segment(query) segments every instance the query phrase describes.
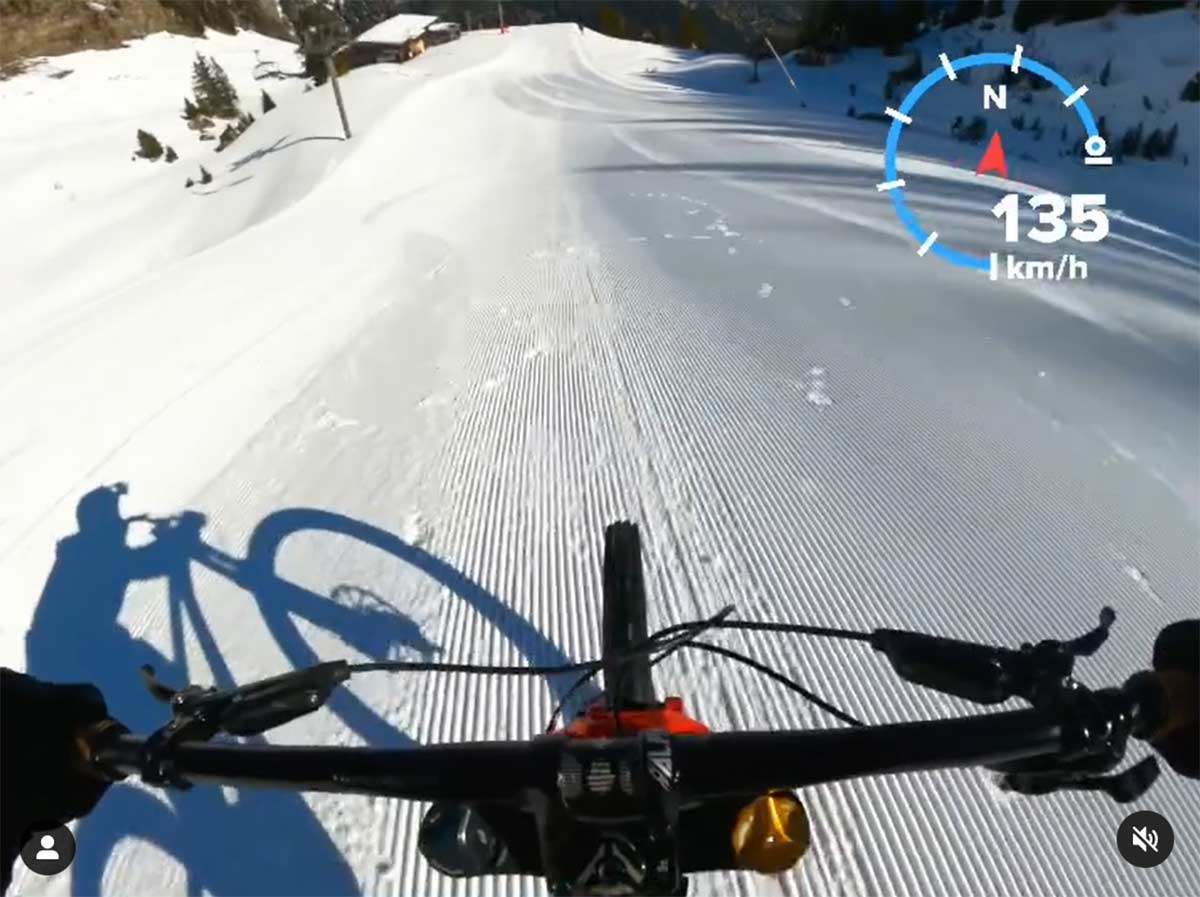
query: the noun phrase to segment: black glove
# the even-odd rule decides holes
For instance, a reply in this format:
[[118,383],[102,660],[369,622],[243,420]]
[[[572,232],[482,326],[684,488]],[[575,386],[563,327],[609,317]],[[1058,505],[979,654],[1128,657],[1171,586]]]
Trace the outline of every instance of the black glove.
[[1197,714],[1200,703],[1200,619],[1178,621],[1163,628],[1155,642],[1153,654],[1153,667],[1166,692],[1170,716],[1165,730],[1153,737],[1151,743],[1156,750],[1177,773],[1195,779],[1200,777],[1200,721]]
[[7,889],[12,873],[12,866],[31,830],[36,826],[63,824],[91,812],[110,783],[89,773],[79,735],[90,726],[108,719],[107,707],[99,690],[90,684],[64,685],[50,684],[5,668],[0,669],[0,849],[1,892]]

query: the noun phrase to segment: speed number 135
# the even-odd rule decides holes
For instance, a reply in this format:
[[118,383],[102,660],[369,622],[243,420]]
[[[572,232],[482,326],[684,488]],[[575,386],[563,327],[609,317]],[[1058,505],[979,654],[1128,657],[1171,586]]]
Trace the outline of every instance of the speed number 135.
[[[1049,245],[1064,239],[1068,234],[1068,223],[1065,219],[1069,198],[1070,212],[1070,237],[1077,241],[1088,243],[1101,241],[1109,233],[1109,220],[1103,208],[1107,197],[1103,194],[1074,194],[1067,197],[1053,193],[1043,193],[1030,196],[1028,204],[1038,215],[1038,224],[1027,232],[1029,239]],[[1017,242],[1019,238],[1020,194],[1008,193],[992,209],[993,215],[1004,220],[1006,242]]]

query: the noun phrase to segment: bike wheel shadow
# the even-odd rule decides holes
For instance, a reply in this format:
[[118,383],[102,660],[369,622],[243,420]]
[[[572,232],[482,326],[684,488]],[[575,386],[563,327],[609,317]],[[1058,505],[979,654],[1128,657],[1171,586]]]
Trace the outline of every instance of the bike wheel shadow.
[[[177,687],[189,682],[184,640],[185,615],[218,687],[236,684],[194,595],[191,568],[194,561],[231,579],[253,595],[269,630],[293,668],[320,661],[295,623],[300,616],[359,647],[379,643],[381,624],[394,629],[382,639],[430,655],[437,651],[413,621],[398,611],[347,607],[286,580],[275,571],[279,546],[292,534],[311,530],[347,536],[382,550],[424,571],[513,640],[531,663],[567,663],[562,651],[518,614],[454,566],[378,527],[332,512],[298,507],[270,514],[255,529],[244,561],[208,545],[199,537],[205,518],[194,511],[178,515],[171,526],[156,526],[152,543],[134,548],[127,543],[130,520],[122,517],[118,505],[124,486],[96,489],[81,498],[77,511],[79,531],[62,539],[26,639],[28,673],[53,682],[88,681],[100,687],[112,714],[136,732],[148,733],[167,721],[167,708],[149,696],[136,672],[143,663],[154,667],[162,680]],[[322,823],[300,794],[279,791],[198,787],[187,792],[149,790],[135,785],[116,785],[76,830],[78,850],[72,871],[72,893],[102,894],[106,871],[120,842],[129,836],[152,844],[181,866],[187,893],[286,895],[361,893],[361,885]],[[167,615],[173,658],[130,633],[118,619],[131,583],[164,577],[168,585]],[[365,742],[377,747],[411,744],[412,740],[346,689],[338,689],[327,707]],[[136,871],[124,871],[121,891],[139,891]],[[148,876],[146,894],[162,888],[160,869]],[[566,684],[558,676],[550,687],[562,698]]]
[[[380,527],[334,512],[310,508],[292,508],[274,512],[263,519],[250,537],[247,558],[237,567],[236,581],[257,596],[263,617],[279,645],[294,667],[308,666],[320,660],[298,631],[293,614],[298,613],[317,623],[335,607],[331,602],[279,576],[275,562],[285,538],[301,532],[316,532],[345,537],[377,549],[415,567],[468,605],[515,646],[529,665],[565,665],[573,662],[561,648],[523,617],[465,573],[444,560]],[[330,705],[367,743],[378,744],[381,720],[346,689],[335,692]],[[370,616],[346,617],[338,632],[352,641],[379,637],[369,629],[374,624]],[[564,699],[578,673],[544,677],[556,701]],[[598,696],[599,691],[591,682],[575,692],[565,709],[568,714]],[[402,626],[408,648],[426,644],[418,629],[414,639],[411,621]],[[199,560],[207,565],[215,560],[211,554]],[[211,567],[219,572],[224,564],[219,561]],[[354,632],[356,626],[364,627],[362,632]]]

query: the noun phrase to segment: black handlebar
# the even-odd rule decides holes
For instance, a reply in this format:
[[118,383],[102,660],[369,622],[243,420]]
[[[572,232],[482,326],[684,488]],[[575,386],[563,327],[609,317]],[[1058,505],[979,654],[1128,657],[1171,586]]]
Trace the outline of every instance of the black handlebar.
[[[954,719],[816,731],[740,732],[669,736],[676,788],[685,799],[795,788],[861,776],[1001,763],[1057,753],[1064,744],[1064,727],[1052,715],[1036,710],[1021,710]],[[384,795],[411,800],[520,801],[529,791],[555,791],[561,753],[573,742],[567,736],[553,735],[522,742],[482,742],[387,749],[194,743],[180,742],[172,749],[172,766],[179,778],[191,782]],[[145,739],[122,733],[92,747],[96,766],[122,775],[143,770]],[[637,737],[588,741],[615,751],[634,748]]]
[[[527,789],[554,787],[558,739],[537,739],[525,742],[482,742],[383,749],[357,747],[282,746],[199,742],[182,742],[173,746],[171,756],[173,773],[184,782],[390,796],[413,800],[504,801],[517,798]],[[112,779],[143,772],[148,738],[120,733],[91,744],[93,765]]]
[[171,702],[173,719],[149,738],[131,736],[121,727],[100,728],[87,740],[96,774],[115,780],[133,772],[152,784],[188,787],[195,782],[383,795],[412,800],[527,803],[529,795],[559,792],[582,761],[603,760],[607,769],[640,751],[648,758],[652,738],[663,787],[688,800],[797,788],[854,777],[980,765],[1004,773],[1002,785],[1030,795],[1066,788],[1102,789],[1121,802],[1143,794],[1159,772],[1152,757],[1112,777],[1104,775],[1120,763],[1130,736],[1148,740],[1169,759],[1170,737],[1195,744],[1195,680],[1156,660],[1156,671],[1134,674],[1122,687],[1089,691],[1070,677],[1074,658],[1094,651],[1106,636],[1113,614],[1106,609],[1096,630],[1070,642],[1046,641],[1011,652],[894,630],[877,630],[872,639],[905,678],[984,703],[1018,695],[1034,704],[1031,709],[928,721],[829,730],[710,733],[703,735],[670,735],[660,732],[606,739],[576,739],[560,733],[520,742],[481,742],[396,749],[307,747],[209,743],[215,734],[256,734],[322,705],[330,690],[354,670],[343,661],[329,662],[232,689],[187,688],[173,693],[144,670],[150,688]]
[[[673,734],[654,728],[615,737],[577,737],[562,731],[519,742],[478,742],[395,749],[212,743],[213,736],[256,735],[323,706],[332,690],[354,673],[396,668],[392,664],[327,662],[237,687],[170,689],[143,668],[148,688],[171,706],[171,721],[145,739],[108,720],[83,738],[94,773],[111,781],[132,773],[151,784],[190,788],[195,783],[378,795],[433,803],[422,822],[417,847],[434,868],[449,875],[535,874],[545,878],[552,893],[686,893],[685,872],[740,868],[773,873],[796,862],[808,838],[752,839],[743,819],[782,792],[858,777],[979,766],[1000,773],[999,787],[1031,796],[1065,789],[1102,791],[1120,803],[1140,798],[1159,776],[1158,760],[1151,755],[1116,773],[1131,737],[1146,740],[1177,770],[1193,775],[1197,724],[1195,659],[1200,620],[1159,635],[1152,671],[1137,672],[1118,688],[1087,689],[1073,677],[1074,659],[1094,652],[1104,641],[1116,615],[1106,607],[1095,629],[1069,641],[1047,640],[1007,650],[889,628],[850,635],[883,652],[903,679],[978,703],[996,704],[1015,697],[1030,702],[1030,709],[916,722],[819,730]],[[723,621],[723,614],[685,627],[670,643],[670,628],[629,647],[617,659],[667,654]],[[599,663],[585,663],[575,671],[593,673]]]
[[684,794],[704,797],[737,793],[757,793],[775,788],[792,789],[857,777],[957,767],[982,766],[1056,753],[1063,743],[1063,729],[1051,716],[1035,710],[1021,710],[960,718],[829,730],[768,732],[737,732],[672,738],[673,757],[679,772],[679,788]]
[[[528,873],[544,876],[555,893],[682,893],[684,871],[742,868],[771,872],[796,862],[796,840],[769,854],[729,846],[739,820],[763,795],[864,776],[979,766],[999,772],[1000,787],[1031,796],[1066,789],[1102,791],[1121,803],[1143,795],[1160,773],[1154,755],[1116,773],[1131,737],[1146,740],[1179,771],[1193,774],[1197,723],[1195,661],[1200,624],[1165,630],[1155,647],[1154,670],[1134,674],[1120,688],[1088,689],[1073,678],[1074,659],[1093,653],[1105,640],[1116,614],[1105,608],[1095,629],[1070,641],[1046,640],[1011,650],[890,629],[848,635],[884,653],[900,676],[914,683],[985,705],[1021,697],[1032,708],[940,720],[821,730],[677,734],[651,729],[613,738],[575,737],[562,731],[521,742],[478,742],[395,749],[212,743],[214,735],[256,735],[317,709],[352,673],[398,668],[390,663],[357,665],[335,660],[237,687],[170,689],[143,668],[148,688],[171,706],[171,720],[146,739],[108,720],[82,738],[94,773],[111,780],[138,773],[146,783],[187,788],[198,783],[379,795],[434,803],[422,821],[419,848],[435,869],[453,875]],[[634,645],[617,658],[664,656],[722,622],[728,610],[713,618],[663,631]],[[695,847],[689,853],[677,847],[682,832]],[[571,669],[591,674],[600,664],[594,661]]]

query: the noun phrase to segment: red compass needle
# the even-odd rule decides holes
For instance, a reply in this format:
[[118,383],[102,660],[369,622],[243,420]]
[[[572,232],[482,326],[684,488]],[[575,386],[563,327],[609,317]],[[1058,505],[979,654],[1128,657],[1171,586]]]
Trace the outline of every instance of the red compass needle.
[[1008,173],[1005,156],[999,132],[994,132],[975,170],[976,175],[992,172],[996,172],[1002,177],[1007,177]]

